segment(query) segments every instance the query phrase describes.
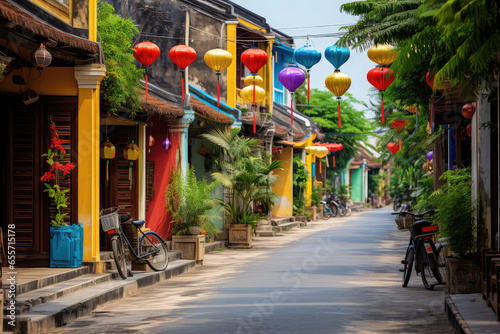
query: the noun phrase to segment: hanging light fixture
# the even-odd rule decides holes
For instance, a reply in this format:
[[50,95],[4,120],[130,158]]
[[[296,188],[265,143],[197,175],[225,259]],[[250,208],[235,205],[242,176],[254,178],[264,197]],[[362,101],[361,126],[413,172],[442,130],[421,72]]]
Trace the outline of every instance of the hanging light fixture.
[[148,41],[139,43],[135,46],[133,54],[134,58],[138,61],[144,66],[146,67],[145,81],[145,85],[146,99],[148,98],[148,81],[147,70],[150,65],[160,56],[160,51],[159,47],[155,44]]
[[171,48],[169,52],[169,56],[172,61],[180,68],[182,76],[182,102],[184,106],[185,94],[185,69],[195,60],[197,55],[194,49],[184,44],[180,44]]
[[256,108],[256,102],[262,101],[264,100],[265,96],[265,91],[262,89],[261,93],[264,92],[263,98],[257,101],[256,96],[256,79],[258,71],[266,64],[268,60],[268,56],[266,52],[260,49],[256,48],[252,48],[243,52],[241,56],[241,60],[243,64],[247,67],[252,74],[253,78],[253,94],[252,105],[254,109],[253,118],[253,133],[256,134],[256,122],[255,118]]
[[278,78],[280,82],[291,94],[291,125],[293,128],[293,101],[294,91],[301,86],[305,79],[305,73],[300,69],[294,65],[290,65],[290,66],[282,70],[279,74]]
[[164,141],[162,142],[162,146],[167,152],[171,146],[171,142],[170,141],[167,136]]
[[392,154],[395,155],[399,150],[399,148],[397,144],[392,142],[387,144],[387,147]]
[[462,112],[464,117],[468,119],[472,119],[474,114],[476,110],[476,107],[471,103],[466,103],[462,108]]
[[404,120],[392,120],[391,123],[392,127],[398,132],[399,136],[399,148],[400,150],[402,146],[401,141],[401,133],[404,129],[408,123],[408,121]]
[[38,49],[33,53],[32,59],[31,61],[34,66],[42,68],[45,67],[49,66],[52,60],[52,56],[43,43],[42,43]]
[[109,164],[111,159],[115,158],[116,151],[115,147],[109,140],[107,137],[107,141],[101,144],[100,149],[100,155],[101,159],[105,159],[106,161],[106,183],[108,183],[109,179]]
[[307,40],[306,45],[294,51],[293,56],[296,62],[302,65],[306,68],[307,76],[307,92],[308,104],[310,99],[310,69],[321,60],[322,55],[321,52],[309,44],[309,40]]
[[341,128],[341,114],[340,103],[341,97],[349,88],[351,84],[351,78],[345,74],[341,73],[339,69],[336,69],[334,73],[329,75],[325,80],[325,84],[328,89],[337,97],[338,103],[338,127]]
[[208,51],[204,56],[204,60],[206,64],[216,72],[217,78],[217,107],[220,108],[220,76],[222,71],[231,65],[232,61],[233,61],[231,53],[225,50],[219,48],[217,49],[213,49]]
[[254,86],[250,85],[241,90],[240,95],[243,99],[245,101],[252,103],[253,115],[253,134],[257,133],[256,132],[256,109],[257,107],[256,102],[259,102],[264,100],[266,96],[266,93],[264,89],[258,86]]
[[381,92],[381,105],[382,119],[382,123],[384,123],[385,119],[384,105],[383,96],[384,91],[391,85],[395,78],[393,74],[393,71],[386,67],[376,67],[368,72],[367,77],[368,81],[378,90]]
[[132,189],[133,179],[132,173],[133,171],[133,162],[139,158],[140,150],[138,146],[134,143],[133,139],[132,142],[125,147],[123,152],[124,158],[130,161],[129,173],[130,189]]

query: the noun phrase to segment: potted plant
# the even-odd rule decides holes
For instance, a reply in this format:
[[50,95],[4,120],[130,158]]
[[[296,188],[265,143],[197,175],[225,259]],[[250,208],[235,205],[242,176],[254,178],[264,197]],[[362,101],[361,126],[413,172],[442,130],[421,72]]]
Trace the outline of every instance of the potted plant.
[[65,218],[68,214],[69,189],[62,189],[61,183],[70,173],[76,166],[70,162],[63,163],[66,153],[63,145],[65,141],[59,137],[55,124],[51,118],[49,123],[51,136],[49,149],[43,156],[50,167],[39,180],[44,183],[45,191],[52,201],[56,212],[50,221],[50,267],[81,267],[83,256],[83,228],[82,224],[69,225],[65,222]]
[[220,171],[213,173],[211,176],[230,191],[230,200],[227,204],[224,200],[218,200],[229,224],[229,242],[230,246],[241,248],[251,248],[252,235],[255,231],[255,226],[262,215],[253,213],[253,206],[257,203],[269,209],[273,206],[276,195],[269,190],[278,177],[273,175],[274,170],[281,167],[281,161],[271,161],[271,156],[264,150],[260,139],[247,139],[239,136],[240,128],[230,129],[226,127],[222,129],[214,128],[201,136],[216,146],[220,156],[219,163]]
[[206,180],[197,181],[194,168],[195,167],[191,167],[184,176],[181,170],[174,174],[170,183],[165,190],[166,207],[172,213],[173,225],[172,250],[173,249],[182,251],[182,259],[194,259],[198,265],[203,263],[205,246],[205,234],[215,235],[218,231],[212,221],[208,212],[216,208],[217,202],[215,199],[211,199],[211,194],[217,186],[215,182],[211,184],[207,184]]
[[480,292],[481,285],[480,272],[480,262],[478,254],[476,232],[479,236],[482,229],[478,229],[475,222],[473,211],[474,206],[471,199],[471,168],[446,171],[440,178],[447,182],[433,193],[431,198],[437,205],[438,213],[434,216],[434,220],[438,225],[443,236],[447,238],[448,248],[454,254],[447,258],[446,266],[447,284],[447,289],[449,294],[456,294]]
[[322,194],[322,187],[313,187],[313,189],[310,197],[311,205],[310,207],[306,207],[306,210],[311,213],[312,219],[313,221],[317,220],[318,214],[318,206],[319,208],[321,204]]

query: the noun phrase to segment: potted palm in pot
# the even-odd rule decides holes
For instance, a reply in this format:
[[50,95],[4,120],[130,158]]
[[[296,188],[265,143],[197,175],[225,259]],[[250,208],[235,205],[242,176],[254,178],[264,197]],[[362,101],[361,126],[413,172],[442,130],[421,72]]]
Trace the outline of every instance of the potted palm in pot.
[[240,128],[227,128],[221,129],[215,128],[201,136],[217,146],[222,159],[220,159],[220,171],[213,173],[212,177],[229,190],[230,196],[230,201],[218,200],[229,224],[229,244],[234,247],[245,248],[250,248],[252,243],[252,236],[255,231],[255,227],[261,216],[253,212],[253,205],[258,202],[266,208],[271,208],[277,195],[269,190],[278,177],[273,175],[274,169],[281,168],[281,161],[271,161],[271,156],[264,151],[260,139],[247,139],[239,136]]
[[217,207],[217,201],[211,198],[211,194],[217,186],[215,182],[208,184],[205,179],[197,181],[194,168],[193,166],[187,171],[187,175],[183,175],[182,171],[178,171],[173,177],[165,192],[166,206],[168,210],[172,213],[173,225],[172,249],[182,251],[182,255],[183,259],[193,259],[199,264],[203,264],[205,244],[205,236],[207,233],[211,235],[217,234],[218,230],[212,222],[212,217],[208,213]]

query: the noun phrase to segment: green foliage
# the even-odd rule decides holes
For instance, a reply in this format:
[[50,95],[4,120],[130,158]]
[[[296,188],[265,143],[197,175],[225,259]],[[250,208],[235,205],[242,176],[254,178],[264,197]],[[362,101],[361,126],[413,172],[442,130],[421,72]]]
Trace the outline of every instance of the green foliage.
[[305,214],[305,209],[306,205],[305,194],[306,185],[309,177],[309,173],[304,164],[300,156],[294,156],[293,161],[293,214]]
[[451,250],[462,257],[477,251],[475,233],[476,228],[474,220],[473,207],[471,200],[471,168],[464,168],[466,169],[451,170],[444,173],[440,179],[446,180],[445,184],[432,194],[431,198],[437,205],[438,213],[434,216],[437,223],[443,236],[448,237],[448,243]]
[[103,95],[103,100],[109,112],[113,113],[120,109],[126,109],[133,118],[140,109],[141,102],[138,91],[135,89],[140,87],[140,80],[144,75],[144,70],[138,69],[134,63],[135,59],[133,56],[132,42],[134,37],[139,31],[131,19],[125,19],[114,13],[114,7],[104,2],[98,1],[97,28],[105,60],[106,70],[106,76],[101,84]]
[[54,184],[52,187],[49,183],[44,183],[44,185],[47,189],[44,190],[44,192],[48,192],[49,198],[53,199],[55,205],[58,212],[55,216],[50,222],[52,226],[57,227],[66,226],[68,225],[64,222],[64,218],[68,213],[62,213],[62,209],[67,207],[66,203],[69,198],[65,195],[71,190],[67,189],[62,191],[58,184]]
[[217,183],[207,184],[206,180],[197,181],[193,166],[188,171],[185,177],[180,169],[174,174],[170,183],[165,190],[166,207],[172,213],[172,217],[174,221],[173,230],[173,235],[184,235],[188,234],[188,228],[192,226],[199,226],[210,234],[215,235],[218,231],[212,222],[208,212],[216,208],[217,204],[217,200],[211,198],[211,194],[217,186]]
[[313,187],[313,188],[310,199],[311,201],[311,206],[319,206],[321,203],[322,196],[322,192],[323,188],[321,187]]
[[430,209],[436,209],[436,203],[431,196],[434,190],[433,189],[434,181],[432,177],[425,177],[418,180],[418,185],[415,191],[412,195],[416,202],[416,204],[412,205],[412,210],[419,212],[424,212]]
[[221,157],[219,161],[220,172],[212,173],[212,177],[222,185],[230,190],[230,202],[226,204],[223,200],[219,200],[221,207],[225,212],[229,223],[251,224],[254,228],[259,216],[252,212],[252,205],[259,203],[270,211],[277,195],[271,192],[271,187],[278,177],[271,173],[278,168],[282,168],[281,161],[271,161],[271,157],[264,149],[259,139],[251,139],[238,136],[241,130],[237,128],[230,129],[226,127],[222,129],[213,128],[201,136],[218,147]]
[[343,185],[340,185],[340,189],[339,190],[338,195],[342,197],[347,198],[349,194],[349,185],[345,184],[341,184]]

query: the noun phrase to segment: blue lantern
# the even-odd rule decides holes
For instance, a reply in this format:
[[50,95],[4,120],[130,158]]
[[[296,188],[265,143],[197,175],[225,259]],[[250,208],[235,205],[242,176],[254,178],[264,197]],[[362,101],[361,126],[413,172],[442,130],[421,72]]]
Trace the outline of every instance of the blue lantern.
[[347,48],[343,47],[339,47],[335,45],[332,45],[325,50],[325,57],[337,70],[342,65],[349,59],[350,55],[350,50]]
[[294,57],[295,61],[305,67],[308,74],[308,102],[310,99],[310,77],[309,72],[311,67],[318,63],[321,59],[321,52],[315,48],[309,45],[306,45],[294,51]]

